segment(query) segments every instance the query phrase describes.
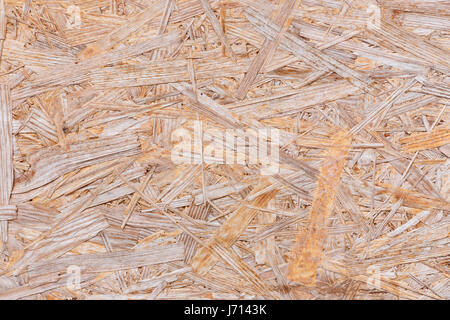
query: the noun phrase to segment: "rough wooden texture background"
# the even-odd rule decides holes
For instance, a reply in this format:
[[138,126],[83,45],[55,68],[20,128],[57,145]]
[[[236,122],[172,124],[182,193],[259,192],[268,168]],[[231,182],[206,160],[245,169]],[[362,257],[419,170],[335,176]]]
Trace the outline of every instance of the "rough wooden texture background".
[[0,0],[0,299],[449,299],[450,158],[450,1],[436,0],[71,0]]

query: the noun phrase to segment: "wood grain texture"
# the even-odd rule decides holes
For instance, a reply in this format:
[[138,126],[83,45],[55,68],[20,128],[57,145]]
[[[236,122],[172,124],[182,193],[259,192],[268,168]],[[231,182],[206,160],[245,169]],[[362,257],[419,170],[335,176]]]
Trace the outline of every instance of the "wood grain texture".
[[444,0],[104,0],[0,0],[0,299],[61,300],[122,299],[200,299],[253,300],[276,299],[345,300],[450,299],[449,271],[450,153],[449,119],[450,79],[450,5]]

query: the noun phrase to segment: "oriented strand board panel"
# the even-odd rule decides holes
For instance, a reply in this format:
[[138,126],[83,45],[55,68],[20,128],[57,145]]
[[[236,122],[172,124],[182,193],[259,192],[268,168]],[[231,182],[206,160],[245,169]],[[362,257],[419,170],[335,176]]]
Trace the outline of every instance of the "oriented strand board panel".
[[450,299],[449,263],[450,193],[450,1],[433,0],[0,0],[0,299],[60,300],[117,299],[264,299],[323,300]]

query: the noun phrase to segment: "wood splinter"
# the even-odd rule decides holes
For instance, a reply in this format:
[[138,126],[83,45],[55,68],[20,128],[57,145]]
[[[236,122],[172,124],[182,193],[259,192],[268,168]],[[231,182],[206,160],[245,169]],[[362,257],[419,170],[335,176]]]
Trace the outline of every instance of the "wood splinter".
[[289,265],[288,274],[288,278],[293,281],[299,282],[308,286],[313,286],[316,280],[317,270],[323,256],[323,250],[327,237],[327,226],[328,218],[333,208],[335,195],[341,178],[343,168],[346,162],[346,157],[349,151],[351,142],[351,137],[344,131],[339,131],[333,138],[333,146],[329,149],[321,167],[318,182],[313,201],[309,220],[309,224],[305,232],[298,234],[296,243],[293,248],[293,259]]

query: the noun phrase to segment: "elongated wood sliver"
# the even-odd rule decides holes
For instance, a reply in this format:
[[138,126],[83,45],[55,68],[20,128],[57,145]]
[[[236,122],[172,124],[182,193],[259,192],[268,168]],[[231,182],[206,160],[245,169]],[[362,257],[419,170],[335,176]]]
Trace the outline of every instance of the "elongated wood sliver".
[[327,238],[327,229],[328,219],[334,206],[334,198],[341,179],[342,171],[345,164],[351,141],[351,137],[346,131],[339,131],[333,137],[331,141],[333,145],[327,152],[325,159],[323,161],[317,183],[317,187],[314,196],[308,224],[304,235],[299,235],[296,243],[293,249],[293,259],[290,263],[289,268],[289,278],[294,281],[297,281],[312,287],[315,283],[317,272],[323,255],[323,251]]
[[[230,248],[239,237],[258,212],[258,209],[252,209],[243,205],[228,218],[226,222],[216,231],[212,238],[208,243],[213,246],[217,242],[225,248]],[[210,254],[209,251],[200,247],[193,258],[192,265],[195,271],[200,274],[206,274],[214,265],[218,261],[216,257]],[[252,201],[249,204],[258,208],[264,208],[277,193],[275,189],[257,197]],[[262,181],[252,192],[257,192],[267,186],[267,182]]]

